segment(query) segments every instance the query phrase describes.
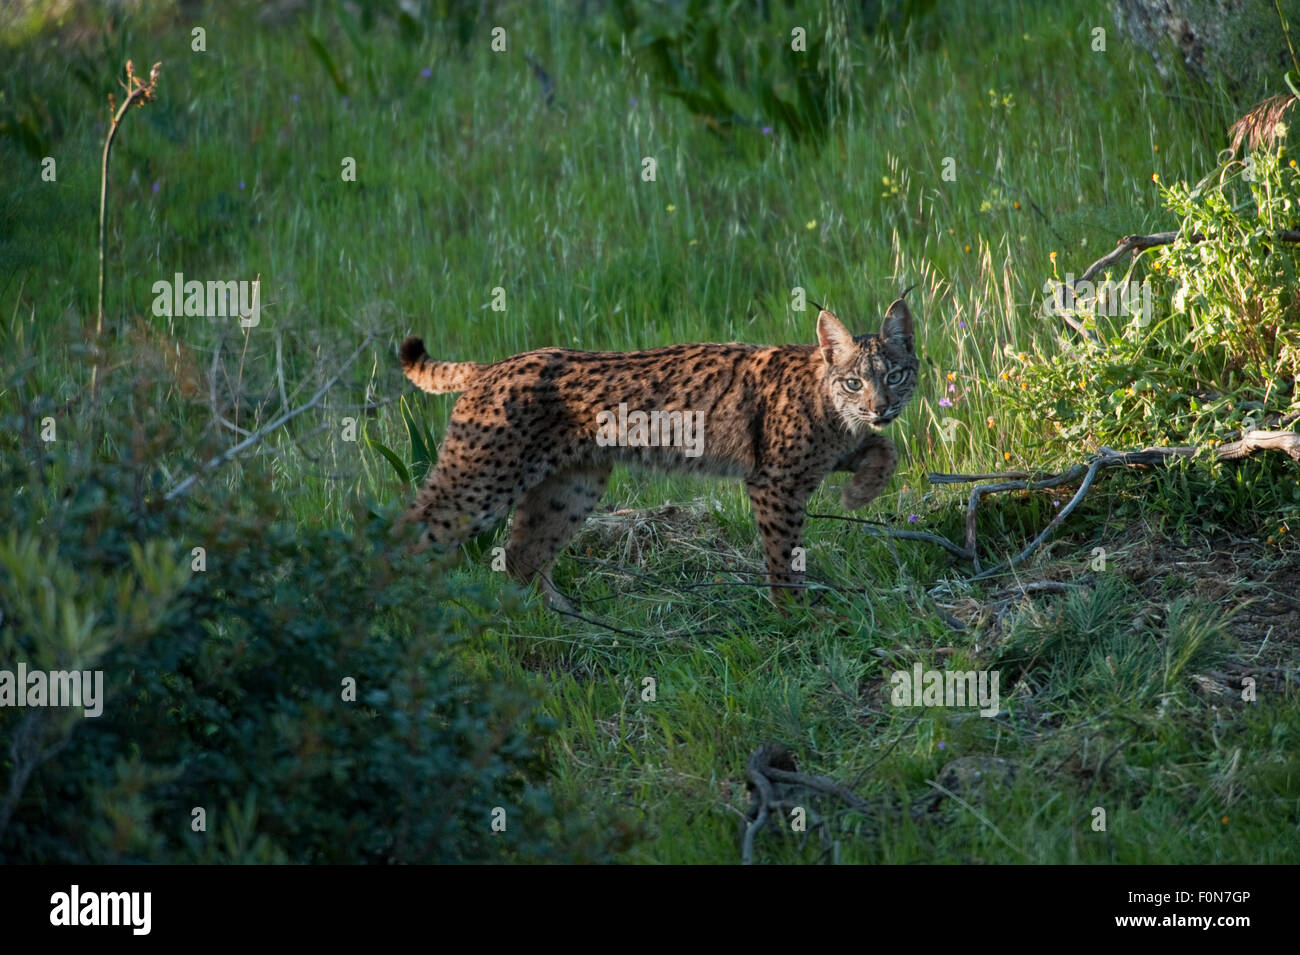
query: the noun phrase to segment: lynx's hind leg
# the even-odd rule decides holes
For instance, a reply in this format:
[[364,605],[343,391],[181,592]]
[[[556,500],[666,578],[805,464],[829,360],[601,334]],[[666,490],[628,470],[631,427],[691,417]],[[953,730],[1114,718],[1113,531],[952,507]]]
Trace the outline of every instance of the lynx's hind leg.
[[411,508],[406,519],[426,524],[424,545],[434,544],[444,549],[453,549],[498,525],[523,495],[529,484],[543,480],[548,472],[524,475],[517,465],[497,458],[450,435],[439,453],[437,466]]
[[551,579],[551,570],[558,553],[581,527],[602,496],[610,475],[610,466],[594,465],[557,472],[532,488],[524,495],[514,516],[506,552],[506,567],[515,579],[524,584],[536,583],[552,609],[572,611],[571,606],[555,587]]
[[870,434],[854,454],[840,462],[836,469],[852,471],[852,476],[843,488],[841,498],[844,507],[851,510],[863,507],[881,493],[897,467],[898,453],[892,441],[884,434]]

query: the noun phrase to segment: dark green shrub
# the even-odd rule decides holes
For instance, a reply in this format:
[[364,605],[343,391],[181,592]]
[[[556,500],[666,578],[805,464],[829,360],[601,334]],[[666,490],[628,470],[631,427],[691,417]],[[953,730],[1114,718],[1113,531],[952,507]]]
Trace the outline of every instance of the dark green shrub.
[[[256,462],[241,464],[237,483],[214,475],[189,497],[165,502],[159,462],[188,456],[161,415],[101,414],[89,428],[10,387],[1,405],[0,492],[13,508],[0,551],[0,668],[102,669],[107,701],[99,719],[65,709],[0,709],[0,860],[21,863],[195,862],[432,862],[603,859],[618,846],[623,830],[551,801],[541,747],[549,729],[530,688],[499,681],[471,682],[457,666],[456,644],[480,637],[488,607],[476,592],[451,593],[431,559],[410,556],[384,516],[358,505],[348,529],[321,524],[293,527],[281,520],[282,497]],[[39,439],[42,418],[57,418],[58,439],[48,445]],[[207,832],[192,832],[192,809],[205,808]],[[492,832],[493,808],[505,809],[506,831]],[[109,384],[103,406],[127,407]],[[342,698],[347,678],[356,680],[355,703]],[[196,570],[195,547],[203,547],[206,570]]]

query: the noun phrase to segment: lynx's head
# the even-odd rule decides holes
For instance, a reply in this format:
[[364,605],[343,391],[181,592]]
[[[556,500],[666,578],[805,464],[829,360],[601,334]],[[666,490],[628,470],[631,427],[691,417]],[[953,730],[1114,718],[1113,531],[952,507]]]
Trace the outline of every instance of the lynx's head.
[[893,421],[901,412],[915,387],[919,364],[914,351],[913,318],[901,296],[887,308],[880,333],[854,337],[837,317],[823,308],[819,311],[817,327],[820,351],[825,364],[825,381],[831,403],[848,429],[856,434],[868,427],[881,428]]

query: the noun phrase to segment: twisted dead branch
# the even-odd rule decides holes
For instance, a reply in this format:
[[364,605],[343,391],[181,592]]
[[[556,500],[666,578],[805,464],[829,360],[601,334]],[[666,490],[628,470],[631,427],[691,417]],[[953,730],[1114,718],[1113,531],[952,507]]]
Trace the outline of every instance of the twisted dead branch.
[[[862,525],[875,535],[926,542],[941,547],[959,559],[971,562],[975,572],[971,580],[981,579],[1005,572],[1023,562],[1057,531],[1088,494],[1102,470],[1119,467],[1167,467],[1180,460],[1192,459],[1206,449],[1195,446],[1151,447],[1133,451],[1117,451],[1103,446],[1088,462],[1075,465],[1062,472],[1037,476],[1025,471],[968,474],[931,472],[927,479],[932,484],[974,484],[967,499],[964,542],[959,544],[939,534],[919,531],[898,531],[861,519],[829,514],[809,514],[810,517],[842,520]],[[977,515],[981,500],[988,495],[1013,491],[1047,490],[1077,484],[1079,489],[1033,540],[1008,560],[988,568],[982,568],[977,545]],[[1300,433],[1289,430],[1252,430],[1242,434],[1240,439],[1215,447],[1213,456],[1222,461],[1242,459],[1262,450],[1282,451],[1300,464]]]
[[[1011,568],[1025,559],[1047,540],[1076,508],[1091,488],[1100,470],[1121,466],[1166,466],[1174,460],[1194,456],[1196,448],[1188,447],[1151,448],[1130,452],[1119,452],[1103,447],[1087,465],[1076,465],[1064,472],[1037,480],[1020,479],[991,484],[979,484],[972,489],[968,500],[966,520],[965,557],[971,561],[976,573],[973,579],[980,579]],[[1076,483],[1081,482],[1078,491],[1034,540],[1011,559],[992,568],[981,570],[976,541],[976,520],[979,501],[988,494],[1014,490],[1042,490]],[[928,478],[931,483],[965,483],[972,479],[969,475],[932,473]]]
[[[1025,856],[1024,851],[1006,838],[977,806],[990,788],[1011,782],[1016,777],[1017,765],[1004,758],[989,756],[958,757],[946,763],[935,779],[927,781],[929,791],[914,799],[901,801],[892,796],[878,796],[866,799],[828,777],[798,772],[792,751],[779,744],[769,743],[758,747],[747,760],[746,773],[750,788],[751,804],[746,814],[747,824],[742,837],[742,865],[753,865],[755,837],[772,815],[802,807],[812,827],[820,830],[828,854],[838,848],[828,824],[831,819],[853,811],[867,817],[867,831],[880,832],[880,826],[899,823],[906,817],[919,824],[933,817],[945,798],[971,813],[1015,851]],[[888,748],[860,774],[852,785],[856,786],[868,770],[879,764],[922,718],[918,714]],[[831,797],[843,805],[836,811],[816,812],[811,804],[822,796]]]
[[793,755],[784,745],[768,743],[761,746],[752,753],[746,765],[746,775],[752,787],[750,809],[747,815],[749,819],[742,841],[742,865],[753,865],[754,839],[769,819],[773,811],[782,808],[788,800],[785,795],[793,792],[793,787],[837,797],[849,807],[867,813],[872,812],[873,806],[846,787],[827,777],[799,772]]

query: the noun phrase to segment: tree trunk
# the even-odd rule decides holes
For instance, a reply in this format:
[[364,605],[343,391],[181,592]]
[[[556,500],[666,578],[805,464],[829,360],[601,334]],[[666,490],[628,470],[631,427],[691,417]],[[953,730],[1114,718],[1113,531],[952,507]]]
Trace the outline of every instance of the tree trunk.
[[[1136,45],[1151,51],[1158,74],[1167,81],[1173,79],[1176,71],[1182,69],[1195,78],[1212,84],[1221,79],[1241,110],[1267,95],[1286,91],[1282,75],[1294,66],[1274,0],[1114,0],[1115,21]],[[1291,44],[1300,44],[1300,0],[1280,0],[1281,12],[1292,32]]]

